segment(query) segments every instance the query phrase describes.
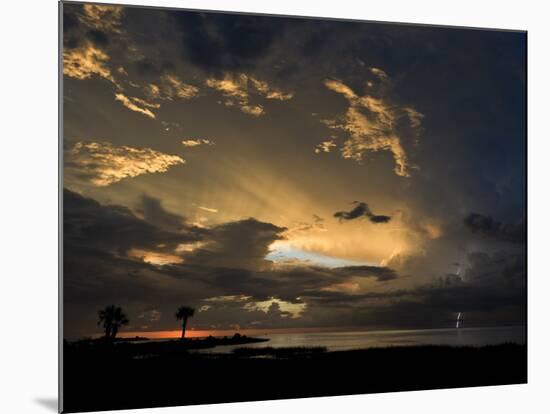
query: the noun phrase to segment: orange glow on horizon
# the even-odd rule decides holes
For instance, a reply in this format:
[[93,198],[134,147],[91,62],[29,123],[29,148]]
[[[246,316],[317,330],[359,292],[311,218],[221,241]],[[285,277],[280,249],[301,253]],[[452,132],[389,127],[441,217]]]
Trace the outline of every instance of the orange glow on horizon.
[[[283,328],[257,329],[251,328],[249,329],[224,329],[202,330],[187,330],[185,336],[187,338],[197,338],[211,336],[217,337],[232,336],[236,333],[249,336],[256,335],[279,334],[294,333],[313,333],[331,331],[346,330],[341,328]],[[145,337],[151,339],[177,339],[181,338],[181,330],[169,330],[165,331],[131,331],[119,333],[118,337],[122,338]]]

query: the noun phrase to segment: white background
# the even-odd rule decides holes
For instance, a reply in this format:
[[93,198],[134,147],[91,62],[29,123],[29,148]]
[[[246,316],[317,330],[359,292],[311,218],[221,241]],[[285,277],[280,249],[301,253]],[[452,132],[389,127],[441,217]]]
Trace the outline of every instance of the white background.
[[[53,0],[11,0],[2,2],[0,17],[1,44],[0,111],[2,133],[0,137],[0,311],[0,413],[50,413],[55,411],[57,403],[57,61],[57,2]],[[549,355],[550,349],[549,275],[547,269],[549,227],[548,222],[548,139],[550,56],[548,11],[544,1],[486,1],[398,0],[374,1],[340,0],[331,2],[284,0],[257,1],[247,0],[146,1],[132,0],[140,4],[311,16],[322,16],[374,20],[521,29],[529,30],[529,209],[529,385],[310,399],[148,410],[152,413],[213,413],[218,412],[246,414],[251,413],[311,412],[434,413],[549,413],[550,397]],[[353,372],[350,367],[349,375],[368,376],[370,372]]]

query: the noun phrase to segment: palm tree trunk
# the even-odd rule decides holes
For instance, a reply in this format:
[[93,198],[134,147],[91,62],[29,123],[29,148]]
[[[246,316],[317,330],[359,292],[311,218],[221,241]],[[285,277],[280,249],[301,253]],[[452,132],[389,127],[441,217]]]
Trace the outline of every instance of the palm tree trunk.
[[187,318],[183,318],[182,328],[182,332],[181,339],[183,340],[185,337],[186,326],[187,322]]

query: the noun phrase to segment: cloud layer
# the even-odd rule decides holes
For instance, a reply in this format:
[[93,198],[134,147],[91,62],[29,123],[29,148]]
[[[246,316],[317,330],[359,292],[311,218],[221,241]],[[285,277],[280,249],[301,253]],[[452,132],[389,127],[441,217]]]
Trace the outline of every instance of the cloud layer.
[[[330,128],[344,130],[349,136],[341,147],[342,157],[361,161],[366,153],[380,151],[391,151],[395,164],[394,172],[399,176],[410,177],[410,167],[404,141],[407,140],[412,141],[416,138],[423,115],[411,108],[403,108],[390,103],[382,97],[378,97],[368,94],[362,96],[358,95],[348,86],[339,80],[327,79],[324,83],[327,88],[343,96],[348,102],[349,106],[344,116],[333,120],[324,121]],[[378,68],[376,74],[386,81],[387,75]]]
[[67,160],[66,165],[68,174],[72,173],[96,186],[107,186],[127,178],[136,177],[143,174],[165,172],[172,167],[180,164],[184,164],[185,160],[176,155],[165,154],[149,148],[142,148],[126,146],[116,146],[108,142],[88,142],[76,142],[66,153]]
[[458,311],[471,326],[524,323],[526,215],[525,204],[525,35],[515,32],[448,30],[438,28],[268,17],[96,5],[63,4],[64,108],[64,182],[66,187],[64,264],[66,296],[66,331],[80,336],[96,332],[96,309],[112,302],[125,307],[136,330],[174,329],[173,308],[185,303],[198,309],[192,325],[200,329],[295,327],[445,327]]
[[250,103],[251,98],[251,94],[259,95],[266,99],[284,101],[292,99],[294,93],[290,92],[284,92],[278,89],[272,87],[266,82],[255,78],[244,73],[233,75],[227,72],[222,79],[209,78],[205,81],[207,86],[220,92],[225,98],[224,104],[229,107],[236,106],[240,108],[243,112],[253,116],[260,116],[265,114],[264,106],[257,104]]

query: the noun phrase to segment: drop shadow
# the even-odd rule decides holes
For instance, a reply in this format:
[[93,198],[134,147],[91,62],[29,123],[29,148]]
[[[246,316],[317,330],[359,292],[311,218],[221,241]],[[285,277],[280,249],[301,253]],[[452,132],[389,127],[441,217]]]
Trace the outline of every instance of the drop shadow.
[[34,402],[44,407],[53,412],[58,412],[58,399],[56,398],[34,398]]

